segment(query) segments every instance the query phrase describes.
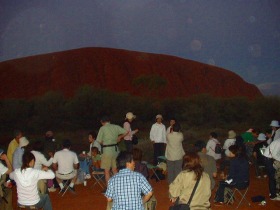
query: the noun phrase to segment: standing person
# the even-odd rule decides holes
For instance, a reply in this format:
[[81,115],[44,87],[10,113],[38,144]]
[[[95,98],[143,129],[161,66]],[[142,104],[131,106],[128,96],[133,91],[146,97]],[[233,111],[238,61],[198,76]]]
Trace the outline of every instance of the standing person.
[[186,153],[183,158],[183,170],[175,179],[169,186],[169,192],[171,197],[171,201],[174,203],[178,197],[179,199],[179,204],[187,204],[188,201],[196,183],[198,179],[199,181],[197,188],[190,204],[190,209],[206,210],[210,209],[210,204],[209,200],[211,195],[211,182],[209,177],[207,173],[203,172],[203,169],[200,163],[200,159],[197,153]]
[[251,164],[253,162],[252,157],[253,159],[253,151],[254,145],[257,141],[256,140],[258,136],[259,132],[258,130],[251,128],[242,134],[241,135],[244,141],[246,148],[246,153],[248,158],[249,158]]
[[124,125],[123,123],[123,127],[128,133],[129,134],[124,137],[124,142],[126,147],[126,151],[131,152],[132,152],[133,146],[132,140],[133,136],[134,135],[139,131],[138,129],[132,130],[132,129],[131,125],[133,121],[136,117],[132,112],[128,112],[126,115]]
[[[112,210],[124,210],[128,209],[139,210],[144,210],[143,203],[147,202],[151,197],[153,193],[152,188],[145,177],[141,173],[134,172],[135,164],[133,157],[131,153],[125,151],[120,153],[117,158],[117,163],[119,172],[109,180],[108,187],[105,194],[107,198],[108,202],[113,202]],[[141,194],[144,194],[143,198]]]
[[9,161],[12,165],[13,158],[13,154],[15,150],[16,150],[19,145],[19,140],[23,135],[21,131],[19,130],[15,130],[14,133],[14,138],[9,144],[7,152],[7,156],[9,160]]
[[79,162],[76,153],[75,153],[71,151],[70,152],[71,144],[70,140],[66,139],[63,142],[63,149],[55,153],[53,160],[53,168],[55,169],[56,173],[56,179],[61,189],[61,190],[65,190],[63,185],[62,180],[67,180],[71,179],[71,182],[69,186],[70,189],[73,193],[75,190],[74,185],[76,181],[77,177],[77,173],[78,165]]
[[13,155],[13,168],[14,170],[21,167],[22,165],[22,156],[25,151],[26,146],[30,143],[29,142],[26,138],[27,137],[21,137],[19,140],[19,146],[15,151]]
[[169,134],[167,133],[172,133],[173,131],[173,127],[176,122],[176,120],[174,117],[170,119],[170,125],[167,129],[166,133]]
[[271,138],[271,142],[269,143],[273,142],[274,139],[279,139],[280,137],[280,128],[279,121],[275,120],[272,120],[271,124],[270,125],[272,128]]
[[167,160],[168,183],[171,184],[174,180],[176,177],[182,170],[183,157],[185,153],[183,147],[182,143],[184,139],[182,132],[180,132],[180,126],[177,122],[172,126],[173,132],[167,134],[167,143],[165,155],[165,156]]
[[216,144],[220,144],[220,143],[217,138],[218,138],[218,136],[216,132],[211,132],[210,135],[209,139],[206,146],[207,154],[208,155],[212,156],[216,161],[220,159],[221,159],[221,154],[219,154],[215,153]]
[[249,186],[249,164],[243,149],[235,145],[231,145],[229,148],[229,157],[231,157],[230,163],[229,174],[226,181],[220,181],[218,189],[216,193],[215,199],[215,203],[220,204],[224,204],[224,192],[226,187],[236,187],[240,189],[243,189]]
[[[2,199],[2,201],[0,201],[0,209],[5,210],[13,210],[12,203],[12,188],[11,190],[12,185],[7,182],[6,181],[6,175],[10,174],[12,171],[12,166],[8,159],[6,153],[5,155],[3,149],[0,149],[0,160],[1,160],[5,161],[6,165],[6,166],[3,165],[1,161],[0,162],[0,199]],[[4,201],[5,198],[7,202]]]
[[101,167],[105,172],[105,176],[106,184],[107,184],[110,178],[110,169],[112,169],[113,173],[116,174],[117,172],[116,159],[119,152],[118,148],[118,144],[124,136],[125,136],[129,133],[126,130],[121,127],[117,125],[111,124],[108,116],[103,116],[101,119],[101,127],[99,130],[96,141],[100,143],[102,146]]
[[[48,167],[48,168],[52,165],[54,154],[51,152],[48,153],[49,158],[50,156],[49,160],[47,160],[43,153],[44,149],[44,145],[42,141],[36,141],[33,145],[33,147],[31,153],[35,156],[35,160],[34,169],[36,169],[40,170],[44,167]],[[43,194],[47,193],[47,189],[46,180],[39,180],[38,183],[38,189],[41,194]],[[51,186],[49,186],[48,190],[49,192],[53,192],[56,191],[56,190],[53,185]]]
[[163,119],[162,115],[158,114],[157,116],[156,114],[156,123],[153,124],[150,131],[150,138],[153,144],[154,153],[153,158],[154,163],[156,166],[158,162],[157,157],[160,156],[164,156],[165,151],[166,139],[166,129],[164,124],[162,123]]
[[275,139],[265,150],[263,155],[265,156],[265,160],[264,158],[267,173],[269,180],[268,178],[269,184],[269,190],[270,194],[269,196],[271,200],[280,200],[280,196],[277,197],[276,182],[275,173],[276,171],[274,167],[273,166],[274,160],[280,161],[280,137],[279,139]]
[[207,155],[206,145],[204,141],[197,141],[195,144],[195,148],[197,149],[198,153],[197,153],[199,156],[201,160],[201,164],[205,172],[208,174],[211,181],[211,190],[214,189],[215,185],[215,180],[213,179],[217,177],[217,170],[216,163],[215,159],[211,156]]
[[[261,178],[260,170],[260,166],[265,166],[264,157],[261,151],[262,148],[266,148],[268,145],[266,141],[267,140],[265,134],[261,133],[260,133],[257,139],[258,141],[255,145],[253,149],[253,157],[256,175],[257,178]],[[264,173],[263,177],[267,177],[266,173]]]
[[34,205],[38,208],[42,208],[45,210],[52,210],[52,205],[48,194],[39,195],[37,187],[37,182],[42,179],[51,179],[55,177],[54,173],[46,167],[41,170],[34,169],[35,160],[35,156],[30,152],[23,153],[22,162],[22,167],[16,170],[10,174],[10,178],[16,182],[17,187],[17,191],[18,203],[22,205],[32,206]]

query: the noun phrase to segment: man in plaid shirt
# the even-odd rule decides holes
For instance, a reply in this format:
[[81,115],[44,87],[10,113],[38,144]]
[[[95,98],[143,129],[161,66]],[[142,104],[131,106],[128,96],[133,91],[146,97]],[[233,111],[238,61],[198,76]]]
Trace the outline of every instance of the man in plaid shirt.
[[127,152],[121,152],[117,158],[117,163],[119,171],[116,175],[112,177],[109,181],[108,187],[105,195],[109,203],[113,201],[113,205],[112,210],[144,210],[144,206],[143,203],[147,202],[153,194],[151,185],[150,185],[145,177],[141,174],[137,172],[134,172],[135,164],[132,154]]

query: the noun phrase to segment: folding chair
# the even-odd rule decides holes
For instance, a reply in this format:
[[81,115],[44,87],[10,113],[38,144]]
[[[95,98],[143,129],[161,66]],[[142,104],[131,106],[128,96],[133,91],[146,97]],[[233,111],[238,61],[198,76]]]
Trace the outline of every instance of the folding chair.
[[71,181],[71,179],[67,179],[69,180],[64,180],[62,181],[63,185],[63,187],[64,188],[60,189],[59,194],[62,193],[62,197],[63,197],[65,193],[69,190]]
[[103,171],[93,171],[92,174],[92,176],[95,182],[94,183],[91,187],[92,188],[97,184],[103,189],[107,188],[106,187],[106,184],[104,180],[105,176],[105,172]]
[[160,179],[156,173],[156,170],[158,167],[154,165],[148,163],[147,165],[148,169],[152,171],[153,174],[159,181]]
[[241,197],[237,206],[236,209],[240,207],[238,206],[240,206],[242,202],[246,200],[249,206],[251,206],[250,202],[247,200],[246,195],[248,191],[249,187],[248,185],[248,187],[239,189],[236,187],[233,188],[233,192],[230,195],[230,197],[227,203],[227,204],[232,203],[233,203],[234,199],[237,200],[235,195],[237,194],[238,196],[238,193]]

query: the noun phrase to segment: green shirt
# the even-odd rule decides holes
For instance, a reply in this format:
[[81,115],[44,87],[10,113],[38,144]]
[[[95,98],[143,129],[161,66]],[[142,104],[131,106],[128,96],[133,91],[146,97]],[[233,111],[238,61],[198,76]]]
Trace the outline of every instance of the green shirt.
[[[127,131],[123,128],[117,125],[107,123],[101,127],[99,131],[96,139],[100,144],[105,145],[117,144],[117,140],[118,136],[126,133]],[[116,151],[114,146],[111,147],[104,147],[103,149],[103,153],[112,152]]]
[[244,143],[253,142],[254,142],[254,138],[251,132],[246,132],[242,134],[241,137],[243,138],[244,142]]

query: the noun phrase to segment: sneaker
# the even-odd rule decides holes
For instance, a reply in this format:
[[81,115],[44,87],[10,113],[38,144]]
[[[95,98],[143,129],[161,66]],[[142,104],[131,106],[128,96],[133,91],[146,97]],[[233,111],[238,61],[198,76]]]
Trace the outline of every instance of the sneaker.
[[52,187],[47,189],[49,190],[47,191],[51,192],[55,192],[56,190],[56,188]]
[[88,173],[85,177],[85,179],[91,179],[91,175],[89,174]]
[[75,192],[75,190],[74,185],[73,187],[69,187],[69,190],[73,192]]
[[274,196],[276,197],[270,197],[270,200],[280,201],[280,197]]
[[59,189],[61,190],[58,192],[63,194],[64,193],[66,189],[65,188],[61,188],[63,189]]
[[265,178],[267,178],[267,175],[262,176]]

